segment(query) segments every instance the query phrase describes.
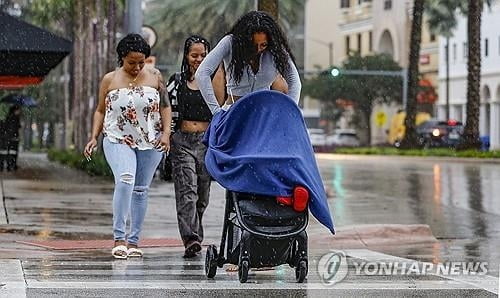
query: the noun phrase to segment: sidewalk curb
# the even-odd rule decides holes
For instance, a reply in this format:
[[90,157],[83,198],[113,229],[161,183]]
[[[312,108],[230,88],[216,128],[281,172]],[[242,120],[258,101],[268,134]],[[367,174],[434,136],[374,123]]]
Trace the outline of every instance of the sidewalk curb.
[[368,159],[397,160],[420,161],[435,162],[452,162],[475,163],[489,163],[500,164],[500,158],[476,158],[454,157],[425,156],[416,156],[394,155],[376,155],[354,154],[347,154],[325,153],[315,153],[316,159],[333,160],[364,160]]

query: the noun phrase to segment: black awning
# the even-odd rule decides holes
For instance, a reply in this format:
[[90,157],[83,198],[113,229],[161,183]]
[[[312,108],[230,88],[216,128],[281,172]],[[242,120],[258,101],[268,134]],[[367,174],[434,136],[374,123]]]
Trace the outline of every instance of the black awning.
[[20,20],[5,13],[0,12],[0,76],[41,77],[47,75],[50,70],[60,63],[63,58],[71,52],[72,44],[69,40],[60,37],[50,32]]

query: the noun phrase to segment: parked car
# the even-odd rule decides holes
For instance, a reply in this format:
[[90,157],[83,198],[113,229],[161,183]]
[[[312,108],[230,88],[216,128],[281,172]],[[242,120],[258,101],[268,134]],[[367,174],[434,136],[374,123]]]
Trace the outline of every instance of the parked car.
[[307,129],[312,146],[315,151],[321,151],[325,149],[326,143],[326,135],[324,129],[320,128],[309,128]]
[[463,124],[460,122],[452,119],[445,121],[435,119],[431,119],[424,122],[416,127],[416,131],[418,135],[419,139],[419,143],[425,148],[432,147],[447,147],[454,148],[461,142],[464,128]]
[[337,130],[335,134],[328,136],[326,139],[327,146],[338,147],[356,147],[360,146],[360,141],[357,134],[355,130],[345,129],[347,130]]

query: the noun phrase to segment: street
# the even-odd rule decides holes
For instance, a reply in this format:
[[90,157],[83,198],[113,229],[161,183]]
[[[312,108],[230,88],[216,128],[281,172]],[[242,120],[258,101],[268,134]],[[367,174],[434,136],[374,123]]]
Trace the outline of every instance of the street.
[[[204,275],[204,253],[190,261],[182,258],[183,247],[176,244],[178,235],[172,184],[155,179],[150,192],[150,203],[142,237],[150,239],[163,238],[175,243],[167,247],[144,248],[144,259],[112,260],[108,249],[49,249],[18,242],[25,241],[58,240],[111,240],[111,202],[112,182],[107,179],[97,178],[47,161],[43,154],[23,153],[20,162],[20,170],[15,173],[2,173],[2,194],[4,198],[0,214],[0,297],[103,296],[194,296],[207,295],[220,296],[239,295],[256,297],[282,295],[297,297],[310,296],[328,297],[335,296],[385,297],[418,296],[495,297],[498,291],[499,232],[498,223],[500,208],[493,202],[497,187],[493,180],[500,174],[500,165],[467,161],[393,157],[348,156],[320,154],[318,160],[337,226],[337,235],[333,237],[311,217],[309,228],[309,273],[305,284],[296,284],[294,271],[287,264],[268,271],[250,271],[248,284],[239,284],[237,273],[220,268],[212,281]],[[383,274],[360,270],[360,264],[399,263],[416,264],[458,262],[486,263],[488,269],[486,275],[409,272]],[[204,218],[206,234],[204,244],[220,244],[224,190],[214,182],[210,203]],[[342,252],[348,265],[341,280],[330,284],[321,265],[324,258],[332,249]]]

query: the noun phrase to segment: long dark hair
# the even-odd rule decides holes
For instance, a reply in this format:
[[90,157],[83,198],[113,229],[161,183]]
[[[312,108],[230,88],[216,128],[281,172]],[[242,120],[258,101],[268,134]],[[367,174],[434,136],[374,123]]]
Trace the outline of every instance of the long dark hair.
[[243,72],[243,68],[248,65],[251,58],[255,56],[256,52],[256,48],[252,39],[254,33],[262,32],[266,34],[268,39],[268,44],[266,50],[272,54],[276,67],[280,74],[284,75],[289,68],[288,59],[290,57],[294,61],[288,42],[282,30],[275,20],[269,15],[261,11],[251,11],[239,18],[239,19],[228,33],[232,35],[232,58],[229,67],[231,70],[231,76],[236,83],[240,82]]
[[210,43],[204,37],[197,35],[192,35],[185,40],[184,47],[183,57],[181,67],[181,78],[184,82],[185,81],[189,80],[192,76],[187,57],[190,49],[193,44],[199,43],[203,44],[207,53],[210,51]]

